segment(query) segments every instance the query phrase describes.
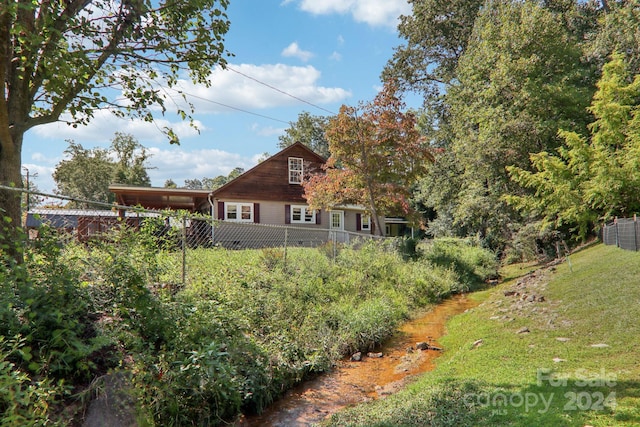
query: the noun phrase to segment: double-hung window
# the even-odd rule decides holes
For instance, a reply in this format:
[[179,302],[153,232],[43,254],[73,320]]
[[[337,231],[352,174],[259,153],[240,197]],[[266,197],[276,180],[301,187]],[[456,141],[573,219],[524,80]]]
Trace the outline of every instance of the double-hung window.
[[225,212],[224,219],[229,221],[246,222],[253,222],[254,215],[252,203],[241,203],[225,202]]
[[367,214],[362,214],[361,219],[361,230],[364,231],[371,231],[371,216]]
[[315,210],[310,210],[307,206],[299,205],[291,205],[291,223],[301,223],[310,224],[308,223],[315,224],[316,222],[316,214]]
[[289,157],[288,160],[288,168],[289,184],[302,184],[303,174],[303,158]]

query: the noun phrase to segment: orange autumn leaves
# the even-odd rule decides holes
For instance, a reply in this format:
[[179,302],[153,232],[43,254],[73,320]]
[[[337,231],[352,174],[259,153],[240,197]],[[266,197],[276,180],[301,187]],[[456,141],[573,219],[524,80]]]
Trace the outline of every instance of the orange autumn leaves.
[[[338,115],[330,119],[326,132],[331,154],[322,173],[310,176],[304,183],[307,202],[313,208],[329,209],[338,205],[353,204],[365,207],[376,221],[378,216],[393,215],[410,216],[411,210],[408,202],[412,185],[423,176],[433,159],[431,148],[416,126],[416,117],[412,112],[404,112],[405,105],[397,94],[397,87],[389,81],[372,102],[360,103],[358,107],[342,106]],[[381,230],[379,223],[375,229]]]

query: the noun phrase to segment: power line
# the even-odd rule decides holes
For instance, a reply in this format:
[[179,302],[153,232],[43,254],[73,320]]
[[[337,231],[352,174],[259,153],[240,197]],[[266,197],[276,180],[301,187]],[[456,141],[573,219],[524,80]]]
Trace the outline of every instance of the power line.
[[204,97],[179,90],[173,89],[175,91],[180,94],[181,94],[198,99],[227,108],[242,112],[248,114],[260,117],[279,122],[289,125],[292,123],[291,122],[282,120],[250,111],[212,100]]
[[[227,65],[225,68],[255,82],[291,98],[333,115],[337,115],[337,113],[315,104],[299,97],[291,94],[272,85],[237,70]],[[184,91],[170,88],[179,94],[184,95],[227,108],[248,114],[289,125],[292,122],[279,119],[226,104],[207,98],[189,93]]]
[[269,88],[294,99],[309,105],[326,112],[332,115],[338,115],[334,112],[312,103],[301,98],[291,94],[276,87],[267,83],[261,81],[253,77],[239,71],[227,65],[225,68],[229,70],[245,77]]

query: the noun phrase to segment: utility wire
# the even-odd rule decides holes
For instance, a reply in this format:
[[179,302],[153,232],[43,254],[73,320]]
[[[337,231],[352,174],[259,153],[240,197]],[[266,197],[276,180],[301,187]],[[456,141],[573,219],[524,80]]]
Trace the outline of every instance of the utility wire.
[[236,107],[226,104],[215,101],[204,97],[179,90],[173,89],[173,90],[182,95],[184,95],[198,99],[221,106],[238,111],[248,114],[287,124],[288,124],[289,126],[290,122],[253,112]]
[[269,88],[294,99],[309,105],[326,112],[332,115],[338,115],[334,112],[312,103],[289,93],[269,84],[261,81],[253,77],[239,71],[227,65],[225,68],[229,70],[245,77]]

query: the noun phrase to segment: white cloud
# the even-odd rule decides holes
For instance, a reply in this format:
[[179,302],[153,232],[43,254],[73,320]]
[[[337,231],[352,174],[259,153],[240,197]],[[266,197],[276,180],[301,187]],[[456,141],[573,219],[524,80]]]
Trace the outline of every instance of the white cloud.
[[[47,162],[50,166],[46,166],[42,164],[28,163],[23,163],[22,167],[24,168],[22,172],[26,177],[26,168],[29,172],[29,177],[30,185],[35,185],[38,191],[44,193],[51,194],[55,185],[52,176],[55,169],[55,164],[57,164],[58,160],[52,161],[54,159],[48,159]],[[32,160],[41,163],[37,157],[32,156]]]
[[286,130],[283,128],[277,128],[270,126],[261,126],[255,122],[251,127],[251,129],[255,135],[270,137],[282,135]]
[[[292,66],[281,64],[254,65],[250,64],[229,64],[229,70],[215,69],[211,75],[209,88],[202,85],[195,85],[188,81],[181,81],[180,85],[189,100],[194,106],[197,113],[212,113],[233,112],[234,108],[253,112],[257,110],[276,107],[300,105],[301,101],[294,97],[319,105],[340,102],[351,96],[351,92],[345,89],[337,87],[325,87],[317,85],[321,75],[320,71],[312,66]],[[288,96],[285,93],[295,97]]]
[[183,186],[185,179],[202,179],[203,177],[214,178],[220,175],[226,175],[237,166],[247,170],[256,164],[256,160],[233,153],[215,149],[204,149],[188,151],[181,148],[165,149],[153,147],[148,150],[151,157],[148,161],[148,166],[152,168],[148,172],[153,186],[163,186],[166,180],[171,179],[179,186]]
[[335,51],[330,55],[329,59],[335,61],[339,61],[342,59],[342,55],[339,52]]
[[[89,124],[84,126],[73,127],[62,122],[58,122],[39,126],[33,129],[34,134],[41,139],[47,139],[83,141],[90,141],[107,146],[114,137],[116,132],[133,135],[138,140],[150,141],[156,143],[165,143],[168,139],[163,133],[164,127],[171,127],[180,138],[185,138],[196,136],[198,132],[206,129],[202,122],[195,121],[196,129],[190,126],[189,122],[185,121],[170,122],[169,120],[159,118],[152,123],[140,119],[120,118],[106,110],[98,110]],[[71,119],[67,116],[63,116],[61,120]]]
[[[217,68],[211,73],[209,86],[194,83],[188,79],[180,80],[175,90],[166,89],[166,100],[167,112],[171,113],[174,106],[190,112],[190,107],[183,99],[183,94],[194,107],[194,117],[200,114],[245,112],[255,112],[262,109],[301,105],[300,99],[317,105],[339,103],[351,96],[351,91],[338,87],[326,87],[318,85],[321,75],[320,71],[312,66],[292,66],[281,64],[256,65],[248,64],[230,64],[228,70]],[[39,126],[32,131],[37,138],[62,140],[89,141],[106,146],[113,138],[116,131],[133,135],[140,141],[149,141],[155,143],[163,143],[168,140],[162,131],[169,126],[182,139],[198,136],[198,130],[203,131],[207,129],[201,120],[194,120],[195,129],[187,122],[176,117],[173,122],[159,115],[152,124],[143,120],[117,117],[107,110],[98,110],[89,124],[85,126],[72,127],[63,122],[71,118],[64,114],[60,122]]]
[[340,14],[350,14],[356,22],[362,22],[374,27],[381,26],[396,28],[398,23],[398,17],[401,15],[407,15],[411,13],[411,8],[406,0],[325,0],[321,1],[315,0],[300,0],[300,7],[302,10],[313,14],[322,15],[335,13]]
[[281,56],[288,57],[294,57],[299,59],[304,62],[306,62],[314,56],[313,52],[301,50],[297,42],[293,42],[281,52]]

